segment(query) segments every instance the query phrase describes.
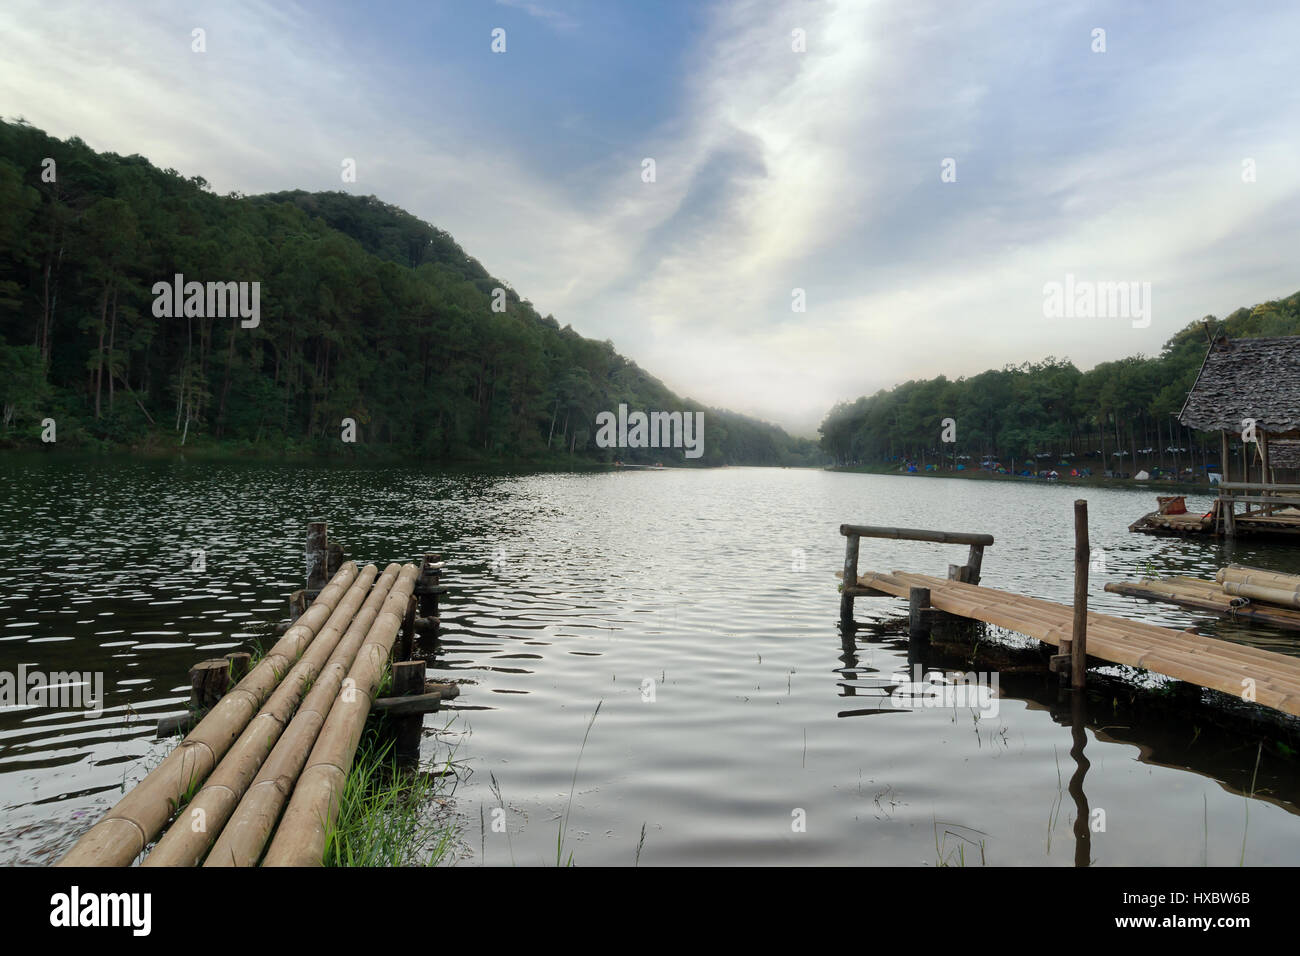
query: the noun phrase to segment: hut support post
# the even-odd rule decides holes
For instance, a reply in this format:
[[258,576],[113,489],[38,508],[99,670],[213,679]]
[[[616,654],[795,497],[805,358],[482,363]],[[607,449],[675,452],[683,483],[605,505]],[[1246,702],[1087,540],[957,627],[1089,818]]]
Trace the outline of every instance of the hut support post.
[[[1271,485],[1272,481],[1266,432],[1260,428],[1257,433],[1257,445],[1260,457],[1261,483],[1265,485]],[[1267,505],[1264,509],[1266,515],[1273,515],[1273,505]],[[1265,495],[1270,494],[1266,490]]]
[[849,533],[846,537],[846,548],[842,580],[842,593],[840,609],[841,622],[851,622],[853,618],[854,594],[850,589],[858,587],[858,563],[860,543],[860,536]]

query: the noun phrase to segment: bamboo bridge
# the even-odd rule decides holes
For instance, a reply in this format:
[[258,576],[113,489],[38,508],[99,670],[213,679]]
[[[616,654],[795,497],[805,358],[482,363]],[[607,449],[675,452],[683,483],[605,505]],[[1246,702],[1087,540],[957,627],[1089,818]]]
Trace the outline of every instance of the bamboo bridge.
[[[143,854],[142,866],[322,866],[328,832],[338,818],[341,795],[366,723],[373,713],[388,714],[398,757],[418,756],[424,714],[458,692],[455,685],[425,685],[426,661],[416,655],[416,637],[437,639],[441,560],[431,553],[418,563],[390,564],[384,569],[342,560],[342,549],[328,539],[326,522],[311,522],[307,539],[307,587],[289,598],[296,617],[262,659],[246,673],[248,654],[197,666],[191,673],[198,705],[212,705],[178,746],[75,843],[57,866],[127,866]],[[376,696],[390,671],[393,697]],[[213,688],[223,676],[235,686]]]
[[[1088,539],[1086,501],[1075,502],[1076,532],[1074,605],[1069,606],[983,586],[979,583],[984,548],[993,544],[992,535],[843,524],[839,531],[847,540],[841,591],[841,619],[851,624],[854,600],[859,597],[892,596],[910,600],[909,632],[914,639],[927,637],[932,621],[944,615],[980,621],[1029,636],[1058,649],[1048,662],[1051,670],[1068,676],[1074,689],[1084,688],[1086,667],[1105,662],[1143,669],[1273,709],[1292,717],[1300,716],[1300,658],[1087,610]],[[901,571],[858,573],[860,538],[887,538],[970,545],[967,564],[949,566],[947,578]]]

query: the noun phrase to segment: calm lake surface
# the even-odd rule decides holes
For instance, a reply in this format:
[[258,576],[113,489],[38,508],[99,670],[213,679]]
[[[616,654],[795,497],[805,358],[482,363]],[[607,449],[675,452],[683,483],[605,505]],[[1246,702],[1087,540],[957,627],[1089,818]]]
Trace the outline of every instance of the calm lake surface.
[[[1089,499],[1093,547],[1104,550],[1105,573],[1091,575],[1092,607],[1300,654],[1297,639],[1104,593],[1104,583],[1150,573],[1212,573],[1227,560],[1300,572],[1300,560],[1281,548],[1237,547],[1129,534],[1127,524],[1155,506],[1152,491],[740,468],[580,475],[466,475],[419,469],[0,459],[0,669],[104,671],[107,703],[100,717],[40,708],[0,710],[0,863],[49,863],[173,745],[152,740],[156,718],[184,710],[191,664],[238,648],[258,625],[284,617],[287,593],[302,584],[305,521],[324,516],[350,557],[381,564],[438,549],[446,558],[443,648],[430,676],[466,681],[461,698],[426,722],[425,762],[442,762],[453,745],[462,774],[452,802],[465,828],[460,864],[551,864],[585,730],[600,703],[578,770],[566,847],[578,865],[632,865],[645,824],[641,864],[896,864],[1006,864],[1074,865],[1071,726],[1052,720],[1055,689],[1019,693],[1004,681],[998,716],[975,720],[969,711],[935,708],[886,713],[888,678],[909,666],[903,601],[858,599],[859,628],[845,640],[837,627],[843,522],[992,532],[982,583],[1069,603],[1072,591],[1072,500]],[[1211,733],[1197,714],[1137,720],[1116,703],[1090,703],[1083,793],[1106,818],[1086,854],[1096,865],[1288,865],[1300,860],[1299,763],[1260,751],[1256,738]],[[966,549],[864,539],[860,567],[943,573]],[[500,786],[509,833],[492,832],[492,776]],[[206,570],[190,570],[201,548]]]

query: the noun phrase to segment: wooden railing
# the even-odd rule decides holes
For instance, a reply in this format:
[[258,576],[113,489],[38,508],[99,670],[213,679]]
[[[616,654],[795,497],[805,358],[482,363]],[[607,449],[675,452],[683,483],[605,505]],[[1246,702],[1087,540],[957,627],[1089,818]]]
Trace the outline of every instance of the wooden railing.
[[984,547],[994,545],[993,535],[980,533],[956,532],[877,526],[843,524],[839,532],[846,537],[846,549],[842,581],[841,618],[846,621],[852,620],[854,599],[858,596],[890,596],[878,590],[857,585],[860,538],[867,537],[969,545],[969,550],[966,565],[949,565],[949,579],[975,584],[979,584]]
[[[1235,482],[1221,482],[1218,487],[1221,493],[1216,500],[1216,508],[1221,531],[1228,537],[1236,536],[1236,518],[1258,513],[1271,516],[1275,507],[1300,507],[1300,484],[1278,484]],[[1245,512],[1239,516],[1235,510],[1237,503],[1247,506]],[[1259,505],[1255,510],[1251,505]]]

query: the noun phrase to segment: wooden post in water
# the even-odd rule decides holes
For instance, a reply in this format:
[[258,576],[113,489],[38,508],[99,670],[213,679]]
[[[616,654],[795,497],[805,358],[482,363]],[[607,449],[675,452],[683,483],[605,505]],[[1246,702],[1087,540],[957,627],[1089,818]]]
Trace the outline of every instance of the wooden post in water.
[[909,638],[925,640],[930,636],[932,622],[931,599],[931,592],[929,588],[913,587],[909,589]]
[[1084,498],[1074,503],[1075,527],[1075,569],[1073,619],[1071,650],[1072,657],[1071,676],[1072,687],[1078,691],[1085,687],[1086,673],[1087,591],[1090,554],[1088,531],[1087,502]]
[[434,645],[440,634],[439,613],[439,601],[441,590],[440,575],[443,564],[439,553],[426,553],[419,565],[420,573],[415,585],[414,593],[417,599],[417,609],[418,617],[413,620],[414,631],[419,637],[419,643],[422,653],[433,653]]
[[415,623],[416,609],[418,605],[418,600],[413,593],[410,599],[403,620],[401,630],[394,651],[394,661],[410,661],[414,651]]
[[328,547],[327,521],[312,521],[308,525],[305,554],[306,558],[306,588],[308,600],[313,600],[315,596],[324,586],[327,579]]
[[206,711],[215,705],[226,693],[230,687],[230,662],[224,658],[201,661],[189,670],[191,693],[190,705],[194,711]]
[[965,580],[969,583],[975,585],[979,585],[981,573],[983,552],[983,545],[973,544],[969,548],[967,564],[968,573]]
[[860,540],[859,536],[849,533],[846,538],[846,548],[842,580],[842,592],[840,612],[842,622],[851,622],[853,618],[854,597],[850,589],[856,587],[858,582],[858,564]]
[[230,679],[234,683],[238,683],[248,673],[251,668],[252,655],[248,652],[236,652],[225,655],[225,660],[229,662]]
[[[424,713],[411,713],[393,717],[395,737],[395,756],[400,760],[418,759],[424,719]],[[395,662],[392,667],[392,697],[405,697],[423,695],[425,687],[426,662],[422,660]]]

